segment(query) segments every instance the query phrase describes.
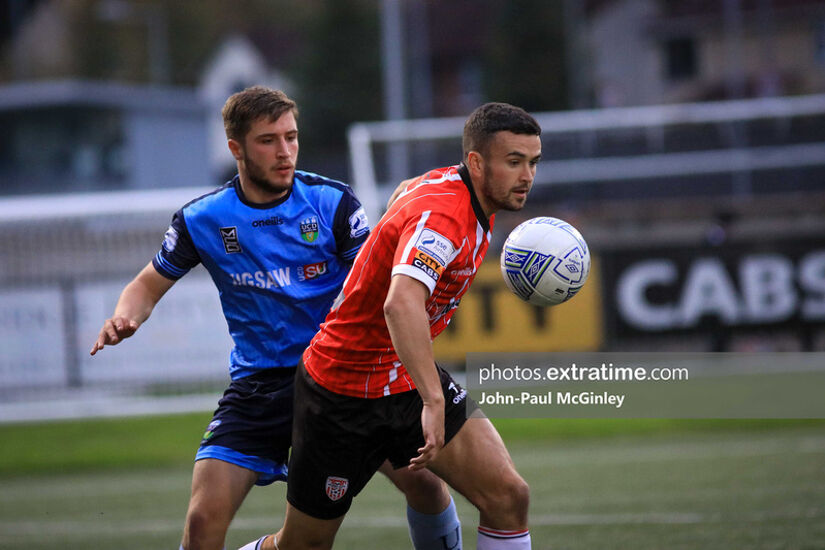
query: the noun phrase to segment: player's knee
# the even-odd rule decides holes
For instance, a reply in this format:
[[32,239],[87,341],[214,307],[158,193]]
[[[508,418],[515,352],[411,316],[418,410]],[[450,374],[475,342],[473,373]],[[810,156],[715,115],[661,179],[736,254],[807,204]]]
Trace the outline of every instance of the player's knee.
[[186,550],[198,550],[210,548],[220,548],[225,537],[229,522],[225,519],[221,513],[207,508],[195,508],[189,510],[186,519],[186,523],[184,531],[183,545]]
[[478,506],[485,516],[498,519],[504,524],[526,524],[527,520],[529,504],[529,485],[514,471],[513,475],[504,477],[494,490],[487,492],[482,498]]
[[530,495],[529,485],[519,476],[517,475],[509,490],[511,503],[513,511],[525,522],[526,522],[528,514]]

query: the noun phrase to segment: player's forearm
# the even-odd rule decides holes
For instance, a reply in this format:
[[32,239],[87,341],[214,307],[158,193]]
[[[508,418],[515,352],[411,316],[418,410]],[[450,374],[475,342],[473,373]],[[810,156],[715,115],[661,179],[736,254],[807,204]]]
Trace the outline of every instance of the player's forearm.
[[148,319],[157,303],[174,282],[163,277],[155,271],[153,266],[149,264],[126,286],[121,294],[114,311],[113,317],[123,317],[141,324]]
[[443,401],[443,394],[435,365],[430,334],[429,323],[423,301],[414,295],[400,294],[390,298],[385,302],[384,309],[385,318],[395,350],[405,368],[414,381],[423,401],[435,403]]
[[145,286],[137,280],[133,280],[124,289],[118,301],[112,317],[122,317],[134,321],[141,325],[151,314],[157,302],[153,299],[152,295]]

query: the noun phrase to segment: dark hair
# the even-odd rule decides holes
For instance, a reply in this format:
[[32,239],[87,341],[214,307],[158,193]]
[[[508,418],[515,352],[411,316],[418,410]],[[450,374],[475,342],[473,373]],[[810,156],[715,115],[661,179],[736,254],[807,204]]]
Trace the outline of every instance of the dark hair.
[[225,131],[227,138],[242,142],[249,130],[253,122],[264,116],[268,117],[269,121],[273,122],[290,109],[297,119],[298,113],[297,104],[282,91],[259,86],[253,86],[230,96],[226,102],[222,110]]
[[541,136],[541,128],[535,119],[521,108],[505,103],[492,102],[484,104],[473,111],[468,118],[464,126],[462,143],[463,153],[465,161],[470,151],[476,151],[485,154],[491,140],[496,133],[502,131],[509,131],[516,134]]

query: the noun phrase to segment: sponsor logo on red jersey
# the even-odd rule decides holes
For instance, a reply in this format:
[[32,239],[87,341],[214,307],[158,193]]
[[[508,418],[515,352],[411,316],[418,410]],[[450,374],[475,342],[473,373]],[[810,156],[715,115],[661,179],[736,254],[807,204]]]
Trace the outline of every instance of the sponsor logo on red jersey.
[[413,260],[412,265],[423,271],[434,280],[437,281],[443,272],[445,266],[426,253],[420,250],[417,250]]

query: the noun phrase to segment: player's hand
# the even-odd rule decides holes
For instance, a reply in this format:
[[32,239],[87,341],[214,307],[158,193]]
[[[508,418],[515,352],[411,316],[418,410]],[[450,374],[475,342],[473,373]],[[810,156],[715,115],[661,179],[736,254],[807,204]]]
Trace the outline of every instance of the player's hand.
[[423,468],[434,459],[444,444],[445,431],[444,404],[443,399],[436,402],[425,402],[422,408],[421,419],[422,429],[425,445],[418,449],[419,455],[410,460],[410,470],[418,470]]
[[135,333],[139,326],[138,322],[122,317],[114,317],[105,321],[97,339],[90,352],[92,356],[107,345],[114,345],[131,336]]

